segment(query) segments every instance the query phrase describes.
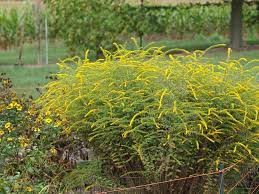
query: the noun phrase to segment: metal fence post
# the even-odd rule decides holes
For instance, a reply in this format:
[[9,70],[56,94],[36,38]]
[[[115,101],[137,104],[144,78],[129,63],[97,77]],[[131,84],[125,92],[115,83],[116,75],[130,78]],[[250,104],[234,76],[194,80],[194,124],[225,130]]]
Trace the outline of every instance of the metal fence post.
[[45,60],[46,66],[48,63],[48,22],[47,17],[47,13],[46,11],[45,22]]
[[[140,8],[142,17],[141,19],[144,20],[144,12],[143,14],[144,10],[144,0],[141,0],[141,10]],[[145,33],[141,32],[139,39],[140,37],[140,46],[142,50],[143,47],[143,34]]]
[[224,194],[224,172],[222,171],[224,168],[224,164],[220,163],[219,166],[220,173],[219,174],[219,192],[220,194]]

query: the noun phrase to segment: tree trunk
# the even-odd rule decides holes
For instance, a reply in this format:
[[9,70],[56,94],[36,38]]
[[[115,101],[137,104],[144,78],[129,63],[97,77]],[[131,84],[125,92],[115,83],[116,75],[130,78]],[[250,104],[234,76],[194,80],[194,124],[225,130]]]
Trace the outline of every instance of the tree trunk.
[[230,47],[234,49],[237,49],[243,46],[242,31],[242,10],[244,2],[244,0],[232,0],[231,7],[231,15],[230,32]]

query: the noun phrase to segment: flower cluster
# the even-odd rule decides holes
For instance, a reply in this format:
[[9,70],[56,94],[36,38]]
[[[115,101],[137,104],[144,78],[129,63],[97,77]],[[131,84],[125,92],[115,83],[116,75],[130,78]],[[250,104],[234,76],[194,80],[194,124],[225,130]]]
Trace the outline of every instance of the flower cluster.
[[[31,98],[19,97],[12,89],[12,81],[0,75],[0,145],[1,153],[0,162],[1,166],[0,171],[0,193],[2,192],[21,193],[36,193],[43,188],[43,182],[47,182],[49,177],[43,173],[48,172],[54,174],[58,173],[60,169],[64,167],[55,162],[53,158],[57,156],[59,149],[56,144],[62,136],[61,130],[61,126],[64,125],[62,119],[55,112],[49,111],[42,113],[40,109]],[[42,180],[42,183],[37,183],[34,180]]]
[[17,97],[7,98],[5,96],[5,101],[0,101],[1,110],[0,111],[1,122],[0,123],[0,140],[2,143],[7,141],[8,142],[14,142],[16,139],[16,146],[20,146],[21,148],[25,148],[31,145],[30,140],[36,136],[40,136],[45,133],[41,130],[50,127],[54,129],[58,128],[61,124],[61,120],[58,118],[53,119],[53,114],[49,111],[45,114],[41,114],[32,101],[23,101]]

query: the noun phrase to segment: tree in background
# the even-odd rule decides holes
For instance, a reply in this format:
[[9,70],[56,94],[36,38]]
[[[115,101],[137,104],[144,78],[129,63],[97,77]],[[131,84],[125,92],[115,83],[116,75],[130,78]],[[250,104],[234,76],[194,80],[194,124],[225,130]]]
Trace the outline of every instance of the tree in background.
[[51,11],[53,18],[53,23],[49,25],[55,25],[59,30],[60,36],[64,39],[66,44],[70,49],[71,53],[77,53],[84,50],[86,48],[96,51],[96,55],[100,54],[100,47],[107,47],[107,45],[112,45],[113,42],[118,41],[118,35],[122,32],[124,25],[119,16],[121,9],[121,0],[86,0],[65,0],[61,1],[49,0],[45,0],[45,2]]
[[244,0],[232,0],[231,5],[231,13],[230,30],[230,46],[235,49],[242,47],[243,43],[243,39],[242,32],[243,28],[242,15],[242,10],[244,2]]
[[[95,52],[96,56],[100,54],[100,46],[110,50],[113,42],[118,42],[124,38],[122,35],[126,32],[128,34],[134,34],[139,36],[144,34],[170,33],[172,34],[176,32],[183,31],[180,33],[192,33],[197,34],[202,33],[209,29],[213,32],[218,32],[210,25],[200,25],[199,23],[207,23],[219,26],[226,32],[229,18],[231,14],[230,29],[230,46],[235,49],[242,47],[242,27],[244,22],[242,18],[242,11],[244,11],[244,0],[229,0],[228,3],[231,3],[231,13],[218,13],[218,15],[225,14],[222,21],[217,20],[216,25],[213,20],[207,21],[207,18],[203,20],[204,17],[203,12],[196,14],[197,18],[193,19],[192,24],[188,18],[194,16],[191,12],[188,16],[184,17],[187,12],[167,11],[164,9],[149,10],[145,8],[145,18],[143,18],[143,9],[139,6],[134,6],[131,4],[127,4],[128,0],[99,0],[65,0],[61,1],[45,0],[47,7],[49,7],[51,15],[50,28],[50,34],[61,37],[69,48],[72,54],[78,53],[84,51],[86,47]],[[191,9],[192,4],[190,0],[179,0],[178,3],[182,2],[187,4],[188,13]],[[172,5],[174,6],[178,6],[177,9],[171,9],[174,10],[185,10],[184,7],[177,4]],[[214,5],[215,1],[207,0],[208,4]],[[224,5],[224,0],[219,0],[218,3],[222,3],[222,8]],[[147,0],[142,1],[145,3],[151,2]],[[195,4],[201,4],[198,0]],[[181,17],[176,18],[176,14]],[[213,10],[213,6],[209,8]],[[252,0],[254,2],[255,4],[256,0]],[[257,19],[255,19],[255,24]]]

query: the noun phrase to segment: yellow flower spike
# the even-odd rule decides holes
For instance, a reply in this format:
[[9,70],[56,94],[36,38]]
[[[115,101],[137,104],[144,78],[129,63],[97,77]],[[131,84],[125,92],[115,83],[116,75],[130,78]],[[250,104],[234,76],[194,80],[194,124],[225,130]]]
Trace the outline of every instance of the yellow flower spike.
[[159,104],[158,110],[159,109],[162,107],[162,102],[165,95],[166,95],[167,89],[165,89],[162,93],[160,97]]
[[52,119],[50,118],[46,118],[45,121],[46,123],[50,124],[52,121]]
[[7,122],[5,125],[6,130],[7,129],[10,129],[12,125],[10,122]]
[[177,112],[177,108],[176,101],[174,101],[173,106],[173,113],[176,113]]
[[227,51],[227,61],[231,60],[230,59],[231,53],[232,53],[232,49],[230,48],[228,48]]

